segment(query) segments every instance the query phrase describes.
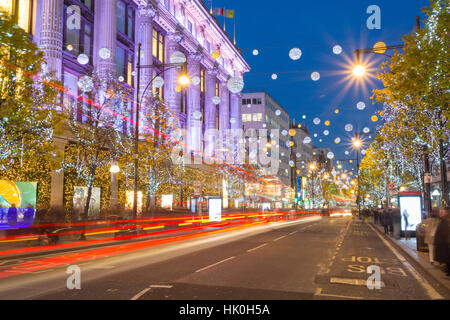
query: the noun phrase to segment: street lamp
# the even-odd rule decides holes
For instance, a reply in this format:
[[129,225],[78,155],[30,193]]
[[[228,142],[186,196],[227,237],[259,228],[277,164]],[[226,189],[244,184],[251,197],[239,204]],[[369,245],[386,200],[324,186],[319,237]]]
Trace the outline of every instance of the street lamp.
[[[155,67],[154,65],[141,65],[141,42],[138,45],[138,54],[136,67],[137,71],[136,107],[135,108],[136,112],[135,131],[135,151],[133,156],[134,162],[134,188],[133,211],[133,217],[136,218],[137,216],[138,188],[138,162],[139,154],[138,156],[139,132],[139,113],[141,96],[140,93],[140,70],[147,68],[151,69]],[[151,86],[154,80],[166,71],[170,69],[183,67],[184,70],[177,80],[179,84],[184,87],[188,86],[190,82],[187,72],[186,58],[182,52],[175,51],[170,58],[171,63],[165,64],[158,64],[157,67],[162,69],[149,81],[142,94],[142,98],[144,98],[146,92]]]
[[353,74],[357,77],[361,77],[365,74],[366,70],[366,68],[360,64],[356,65],[353,69]]
[[357,197],[358,211],[359,217],[361,213],[360,202],[360,181],[359,162],[359,151],[363,144],[359,137],[359,134],[356,134],[356,136],[353,140],[352,144],[355,149],[356,149],[357,157],[357,179],[358,183],[357,188]]

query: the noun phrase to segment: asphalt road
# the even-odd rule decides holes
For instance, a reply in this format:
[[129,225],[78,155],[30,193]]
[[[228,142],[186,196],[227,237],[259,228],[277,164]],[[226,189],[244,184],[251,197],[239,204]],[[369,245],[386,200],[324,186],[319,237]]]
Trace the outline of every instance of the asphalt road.
[[[35,258],[28,260],[29,264],[47,262],[48,266],[35,271],[16,274],[14,267],[9,266],[0,276],[0,299],[92,299],[159,300],[163,299],[182,300],[278,300],[343,299],[348,300],[381,299],[411,300],[418,299],[450,299],[449,295],[414,263],[409,261],[380,234],[372,227],[350,218],[306,218],[300,221],[277,223],[196,238],[103,256],[93,251],[89,259],[80,255],[79,261],[53,267],[47,260]],[[81,289],[67,290],[67,267],[76,264],[81,270]],[[366,272],[369,265],[380,274],[378,282],[370,282],[380,287],[367,288],[367,279],[372,275]],[[51,256],[56,259],[67,257],[70,253]]]

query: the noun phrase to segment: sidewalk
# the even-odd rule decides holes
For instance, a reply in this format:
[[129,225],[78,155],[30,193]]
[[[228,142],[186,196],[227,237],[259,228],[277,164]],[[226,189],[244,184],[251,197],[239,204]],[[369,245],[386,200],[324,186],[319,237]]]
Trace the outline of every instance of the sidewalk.
[[389,240],[395,244],[401,249],[402,253],[406,254],[417,263],[432,277],[444,287],[450,290],[450,277],[445,274],[440,268],[431,264],[429,260],[429,256],[428,252],[417,251],[416,238],[411,238],[407,240],[403,238],[397,239],[391,236],[386,236],[384,233],[384,228],[381,226],[372,222],[369,223],[376,228],[383,235]]

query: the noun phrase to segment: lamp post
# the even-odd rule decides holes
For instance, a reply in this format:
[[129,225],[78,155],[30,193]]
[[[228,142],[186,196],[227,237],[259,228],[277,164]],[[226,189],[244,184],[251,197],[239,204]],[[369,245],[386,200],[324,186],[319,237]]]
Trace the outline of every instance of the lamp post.
[[[157,67],[161,70],[149,81],[142,94],[142,98],[144,98],[146,92],[150,87],[154,80],[167,70],[174,68],[179,68],[184,66],[183,73],[179,78],[180,85],[184,87],[188,85],[190,81],[186,73],[187,71],[187,64],[185,56],[181,52],[175,51],[170,59],[171,63],[154,65],[141,65],[141,42],[138,45],[138,52],[136,68],[137,70],[137,89],[135,111],[136,109],[135,122],[135,130],[134,153],[133,157],[134,161],[134,188],[133,211],[133,218],[137,217],[138,186],[138,160],[139,156],[138,152],[139,140],[139,116],[141,96],[140,93],[140,70],[146,68],[152,68]],[[177,56],[178,60],[172,62],[172,57],[180,54],[183,56]]]
[[353,146],[356,150],[357,159],[357,186],[357,197],[358,211],[359,217],[361,213],[360,200],[360,181],[359,162],[359,151],[363,143],[362,142],[359,138],[359,134],[356,134],[356,136],[353,142]]

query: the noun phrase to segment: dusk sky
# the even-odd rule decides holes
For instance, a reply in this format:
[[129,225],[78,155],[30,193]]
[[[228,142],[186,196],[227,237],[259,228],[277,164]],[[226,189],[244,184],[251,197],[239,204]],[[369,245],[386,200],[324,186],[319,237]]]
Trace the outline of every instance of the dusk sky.
[[[337,159],[348,159],[355,158],[355,154],[344,155],[345,150],[352,151],[348,142],[355,132],[361,132],[365,126],[374,131],[380,122],[373,123],[370,118],[379,107],[371,103],[372,89],[382,87],[381,82],[375,78],[380,65],[387,57],[373,54],[363,55],[361,59],[372,67],[365,81],[353,81],[354,77],[349,74],[354,59],[354,50],[358,48],[369,48],[379,41],[385,42],[388,46],[402,44],[402,36],[414,30],[417,15],[424,18],[421,8],[430,4],[428,0],[341,0],[298,1],[238,0],[213,0],[213,7],[218,8],[234,9],[236,21],[236,41],[252,70],[244,76],[245,84],[244,93],[264,89],[298,122],[306,124],[313,139],[313,144],[320,147],[331,147]],[[370,15],[365,12],[370,5],[378,5],[381,10],[381,30],[369,30],[365,24]],[[289,50],[295,46],[302,50],[301,58],[295,61],[289,58]],[[233,38],[233,19],[227,19],[226,30]],[[332,50],[335,45],[342,46],[342,54],[336,55]],[[320,72],[320,79],[312,82],[311,73],[315,71]],[[352,124],[355,129],[351,132],[346,132],[344,128],[346,124]],[[366,104],[365,110],[358,110],[356,104],[361,101]],[[316,116],[322,120],[318,126],[312,123]],[[343,140],[339,145],[333,142],[338,136]],[[224,17],[217,17],[218,21],[223,25]],[[327,119],[332,123],[328,128],[324,123]],[[278,74],[276,81],[271,78],[273,73]],[[254,49],[259,51],[258,55],[251,54]],[[325,136],[323,130],[329,130],[330,134]],[[210,7],[210,1],[204,0],[205,4]],[[339,109],[339,114],[334,113],[334,109]],[[306,120],[302,119],[303,114],[307,116]],[[313,137],[314,133],[318,134],[317,138]]]

